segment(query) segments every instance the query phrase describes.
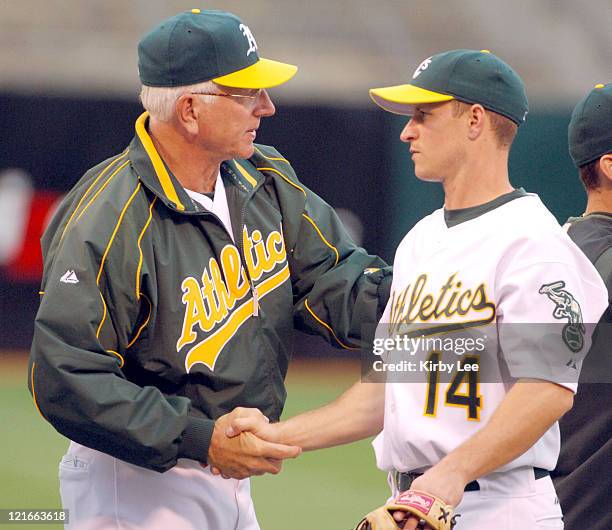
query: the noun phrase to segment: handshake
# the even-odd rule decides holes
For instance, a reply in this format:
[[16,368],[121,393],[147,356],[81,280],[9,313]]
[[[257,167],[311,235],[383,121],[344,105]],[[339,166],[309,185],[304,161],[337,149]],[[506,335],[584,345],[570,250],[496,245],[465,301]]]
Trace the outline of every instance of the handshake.
[[301,447],[280,443],[281,437],[281,423],[270,424],[268,418],[261,413],[258,409],[238,407],[231,412],[218,418],[215,423],[208,453],[208,463],[211,467],[212,473],[227,478],[242,479],[255,475],[262,475],[266,473],[279,474],[284,459],[298,457],[302,451]]

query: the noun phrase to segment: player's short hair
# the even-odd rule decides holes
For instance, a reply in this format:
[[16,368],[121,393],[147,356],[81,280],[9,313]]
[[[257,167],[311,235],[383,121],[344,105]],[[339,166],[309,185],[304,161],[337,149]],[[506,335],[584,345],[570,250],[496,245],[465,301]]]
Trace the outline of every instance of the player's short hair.
[[[170,121],[174,114],[176,101],[182,95],[191,92],[195,92],[207,94],[211,94],[220,93],[217,86],[212,80],[191,85],[176,87],[153,87],[142,85],[140,93],[140,100],[145,110],[154,118],[164,122]],[[209,96],[201,96],[202,100],[207,103],[214,101],[214,98]]]
[[579,168],[579,172],[580,178],[584,186],[587,191],[597,189],[601,184],[601,179],[599,163],[601,158],[598,158],[580,167]]
[[[487,110],[490,118],[490,124],[499,148],[505,150],[509,150],[519,129],[516,123],[502,115],[492,111]],[[458,117],[465,113],[472,104],[463,102],[458,100],[452,100],[453,106],[453,116]]]

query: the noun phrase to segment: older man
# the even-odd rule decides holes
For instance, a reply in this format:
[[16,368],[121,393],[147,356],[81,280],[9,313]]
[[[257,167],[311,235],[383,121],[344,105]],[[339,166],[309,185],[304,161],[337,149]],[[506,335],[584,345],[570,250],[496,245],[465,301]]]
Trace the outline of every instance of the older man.
[[[378,320],[388,298],[390,271],[384,262],[354,245],[331,208],[297,179],[288,161],[272,148],[253,144],[261,121],[276,111],[266,89],[287,81],[297,72],[294,66],[260,58],[251,30],[233,14],[195,9],[166,20],[145,36],[139,44],[139,69],[145,113],[137,119],[135,137],[123,152],[91,168],[69,193],[42,239],[45,267],[30,363],[30,389],[41,415],[73,442],[59,467],[63,506],[70,510],[70,528],[258,529],[246,476],[279,471],[281,459],[297,456],[300,448],[261,441],[250,434],[230,441],[224,433],[229,420],[242,414],[278,420],[285,400],[284,378],[291,353],[291,335],[294,327],[322,335],[339,347],[359,348],[362,323]],[[230,481],[212,474],[207,464],[217,467]]]

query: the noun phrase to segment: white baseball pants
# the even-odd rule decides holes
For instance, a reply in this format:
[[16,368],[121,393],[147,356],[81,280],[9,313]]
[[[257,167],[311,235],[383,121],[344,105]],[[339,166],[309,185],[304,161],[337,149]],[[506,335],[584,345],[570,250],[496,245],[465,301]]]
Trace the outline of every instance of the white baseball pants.
[[204,468],[198,462],[187,459],[180,459],[177,465],[163,474],[126,463],[108,455],[72,442],[59,467],[60,491],[64,509],[69,510],[69,522],[65,528],[73,530],[259,530],[250,491],[250,480],[225,479],[213,475],[208,467]]

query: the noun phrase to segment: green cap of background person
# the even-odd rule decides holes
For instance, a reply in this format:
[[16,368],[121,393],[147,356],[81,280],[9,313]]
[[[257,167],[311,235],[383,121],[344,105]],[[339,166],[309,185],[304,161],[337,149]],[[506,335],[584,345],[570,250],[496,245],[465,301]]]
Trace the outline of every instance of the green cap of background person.
[[571,157],[578,168],[598,159],[605,154],[612,153],[612,84],[597,84],[574,108],[568,130],[569,149]]
[[528,111],[528,102],[523,81],[510,66],[487,50],[478,51],[474,50],[459,49],[437,54],[422,61],[415,71],[409,84],[371,89],[370,94],[374,102],[386,110],[397,114],[412,115],[413,105],[448,101],[454,99],[472,104],[480,104],[485,108],[507,117],[518,125],[524,122]]
[[222,11],[193,9],[165,20],[144,36],[138,45],[139,75],[143,85],[155,87],[177,87],[212,81],[230,87],[259,89],[277,86],[291,79],[297,70],[296,66],[259,57],[256,41],[250,29],[236,15]]

